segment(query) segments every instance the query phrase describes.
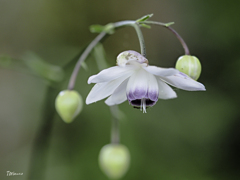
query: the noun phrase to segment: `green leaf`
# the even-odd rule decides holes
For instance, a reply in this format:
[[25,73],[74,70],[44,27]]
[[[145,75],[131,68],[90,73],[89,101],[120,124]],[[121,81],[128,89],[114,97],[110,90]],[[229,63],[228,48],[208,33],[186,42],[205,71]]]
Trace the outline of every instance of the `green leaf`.
[[95,33],[100,33],[104,31],[104,26],[100,25],[91,25],[90,28],[90,32]]
[[114,32],[114,27],[113,23],[110,23],[104,26],[104,31],[109,34],[113,34],[115,31]]
[[106,60],[105,56],[105,52],[102,44],[100,43],[98,43],[95,47],[93,51],[93,54],[96,60],[96,61],[98,68],[100,71],[109,67],[109,66]]
[[174,22],[168,22],[170,23],[166,23],[165,26],[168,27],[174,24]]
[[150,29],[152,27],[150,25],[142,24],[139,25],[142,27],[144,27]]
[[110,23],[104,26],[100,25],[91,25],[90,28],[90,32],[94,33],[98,33],[105,32],[109,34],[113,34],[115,31],[114,32],[114,27],[113,23]]
[[151,17],[153,16],[153,14],[149,14],[147,15],[146,15],[136,20],[136,22],[141,22],[145,21]]
[[89,71],[87,70],[89,69],[86,63],[84,61],[83,63],[82,61],[81,66],[85,71]]
[[28,67],[31,70],[37,75],[45,79],[50,81],[59,82],[63,79],[64,75],[64,72],[61,67],[54,65],[51,64],[46,62],[34,53],[32,52],[28,52],[22,57],[23,61]]

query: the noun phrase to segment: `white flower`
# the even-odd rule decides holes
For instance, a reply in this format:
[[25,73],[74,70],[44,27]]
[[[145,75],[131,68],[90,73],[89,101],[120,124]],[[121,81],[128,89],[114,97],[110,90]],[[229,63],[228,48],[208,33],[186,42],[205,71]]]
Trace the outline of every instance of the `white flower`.
[[192,79],[185,74],[180,72],[173,68],[161,68],[154,66],[149,66],[147,59],[137,52],[129,50],[130,51],[125,51],[119,54],[117,58],[117,66],[111,67],[102,71],[96,75],[90,76],[87,83],[96,83],[88,95],[86,100],[86,104],[92,103],[108,97],[105,103],[110,106],[118,104],[128,100],[131,105],[135,107],[139,108],[145,112],[147,107],[155,105],[158,99],[169,99],[178,97],[169,85],[176,87],[180,89],[191,91],[204,91],[205,89],[204,85]]

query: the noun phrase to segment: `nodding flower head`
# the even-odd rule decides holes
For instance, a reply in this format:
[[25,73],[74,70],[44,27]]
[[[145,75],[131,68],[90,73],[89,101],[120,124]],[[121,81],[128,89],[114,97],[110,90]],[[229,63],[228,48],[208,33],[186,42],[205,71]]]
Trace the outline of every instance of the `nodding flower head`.
[[155,105],[158,99],[170,99],[178,97],[169,85],[185,90],[190,91],[201,91],[205,90],[204,85],[192,79],[185,74],[173,68],[162,68],[148,65],[148,60],[143,56],[137,52],[130,50],[120,53],[117,57],[117,66],[111,67],[102,71],[96,75],[90,76],[87,83],[96,83],[88,95],[86,100],[86,104],[92,103],[108,97],[105,103],[110,106],[118,104],[128,100],[131,105],[137,108],[140,108],[145,114],[146,108]]

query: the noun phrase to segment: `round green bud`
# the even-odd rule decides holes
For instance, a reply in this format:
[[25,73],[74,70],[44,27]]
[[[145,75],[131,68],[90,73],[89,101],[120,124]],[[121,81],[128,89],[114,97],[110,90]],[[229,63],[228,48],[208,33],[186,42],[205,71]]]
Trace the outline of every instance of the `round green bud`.
[[55,106],[58,113],[63,120],[63,121],[67,123],[71,123],[76,116],[81,112],[83,105],[83,101],[81,96],[77,91],[71,90],[64,90],[59,93],[55,101]]
[[201,64],[199,60],[199,59],[194,56],[188,55],[184,55],[180,57],[179,57],[176,64],[176,69],[177,69],[182,72],[186,74],[193,79],[196,80],[198,79],[201,73]]
[[119,144],[107,144],[109,145],[105,145],[101,150],[99,156],[99,165],[101,169],[110,179],[114,179],[116,180],[122,178],[126,173],[129,168],[130,162],[130,154],[128,149],[126,146]]

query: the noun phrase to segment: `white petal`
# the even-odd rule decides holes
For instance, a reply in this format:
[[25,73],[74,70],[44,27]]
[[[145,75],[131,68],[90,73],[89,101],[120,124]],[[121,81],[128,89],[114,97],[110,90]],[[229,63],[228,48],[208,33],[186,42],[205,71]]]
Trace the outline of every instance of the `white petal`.
[[130,78],[127,85],[127,95],[129,101],[137,99],[147,98],[148,82],[148,72],[147,72],[141,68],[140,70],[136,71]]
[[128,78],[133,73],[135,68],[137,68],[138,67],[131,65],[127,65],[129,66],[121,67],[117,66],[111,67],[107,69],[103,70],[99,73],[96,75],[91,76],[88,80],[88,84],[93,83],[99,83],[111,81],[120,77],[124,75],[128,75]]
[[154,66],[149,66],[145,67],[143,66],[144,69],[150,73],[157,76],[164,77],[174,75],[178,73],[179,71],[173,68],[161,68]]
[[86,99],[86,104],[89,104],[100,100],[106,98],[106,97],[111,95],[115,90],[128,76],[126,75],[122,76],[122,77],[109,82],[99,83],[98,83],[95,85],[94,86],[88,95]]
[[158,98],[161,99],[169,99],[176,98],[177,96],[175,91],[168,85],[159,78],[158,81],[159,90],[159,94]]
[[204,85],[192,79],[185,74],[180,72],[179,73],[175,75],[162,78],[161,79],[167,83],[171,85],[180,89],[191,91],[202,91],[206,90]]
[[159,91],[158,84],[157,80],[155,76],[149,73],[148,74],[148,98],[153,101],[158,101]]
[[129,79],[126,79],[114,92],[105,102],[106,104],[110,106],[123,103],[123,102],[127,100],[126,91],[127,84]]

